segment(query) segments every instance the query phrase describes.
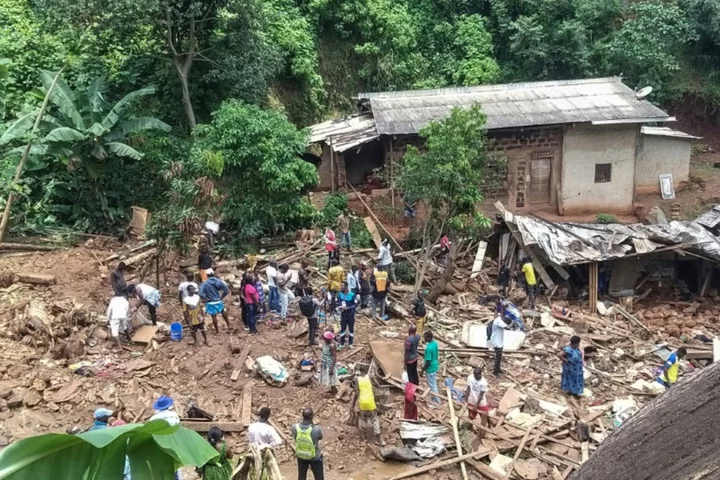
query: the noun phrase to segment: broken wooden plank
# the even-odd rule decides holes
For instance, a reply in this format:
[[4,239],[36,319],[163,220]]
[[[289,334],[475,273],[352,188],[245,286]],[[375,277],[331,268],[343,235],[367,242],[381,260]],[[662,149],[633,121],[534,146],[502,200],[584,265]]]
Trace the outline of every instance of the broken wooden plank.
[[481,272],[487,247],[487,242],[481,241],[478,246],[471,273],[470,278],[473,279],[477,278],[480,273]]
[[[148,247],[152,246],[156,244],[156,240],[148,240],[142,244],[134,247],[126,251],[119,253],[114,254],[107,257],[103,260],[103,264],[113,260],[126,258],[129,254],[138,251],[143,250]],[[193,265],[195,262],[193,259]]]
[[189,421],[187,422],[182,422],[181,425],[196,432],[203,433],[208,432],[211,428],[216,426],[225,432],[242,432],[246,426],[241,422],[220,422],[198,421]]
[[52,285],[56,283],[56,278],[54,275],[34,273],[23,272],[21,273],[16,273],[14,276],[14,281],[17,282],[40,285]]
[[357,196],[357,197],[361,202],[375,222],[378,225],[384,230],[387,235],[393,242],[396,245],[400,252],[404,251],[401,245],[397,241],[386,227],[382,223],[372,210],[357,191],[352,185],[348,183],[350,187]]
[[509,479],[513,471],[515,464],[519,458],[522,452],[530,434],[533,429],[531,426],[525,433],[516,451],[513,459],[511,463],[507,468],[506,474],[505,476],[505,480]]
[[373,241],[378,249],[380,248],[381,244],[381,237],[377,228],[371,217],[364,217],[363,220],[366,226],[372,237]]
[[247,343],[240,354],[236,363],[236,367],[233,371],[231,375],[231,381],[237,381],[240,375],[245,364],[245,361],[249,353],[251,345]]
[[644,330],[644,331],[648,333],[652,333],[646,326],[635,317],[628,312],[624,309],[618,304],[614,304],[612,308],[615,312],[619,313],[628,320]]
[[0,245],[0,250],[7,250],[30,251],[51,251],[58,250],[59,247],[48,245],[39,245],[35,244],[23,243],[1,242]]
[[490,468],[490,467],[483,463],[474,459],[467,459],[466,462],[468,464],[473,468],[482,476],[490,480],[504,480],[504,478],[501,474]]
[[159,327],[152,325],[144,325],[137,329],[133,335],[132,341],[136,343],[150,343],[154,337]]
[[151,249],[129,258],[124,261],[126,266],[130,266],[136,263],[138,263],[151,257],[157,254],[157,248],[153,248]]
[[483,449],[451,459],[433,463],[419,468],[414,468],[407,472],[402,473],[391,478],[388,480],[399,480],[412,477],[423,473],[453,465],[464,461],[468,459],[474,459],[478,460],[487,456],[492,452],[488,449]]
[[[448,404],[450,413],[450,421],[453,431],[458,457],[462,457],[462,446],[459,434],[458,427],[458,420],[455,414],[454,406],[451,394],[451,390],[447,387],[446,392],[448,400]],[[462,460],[460,463],[461,473],[464,480],[468,480],[467,471],[465,464]]]
[[688,349],[684,358],[685,360],[698,359],[713,359],[713,351],[709,350],[694,350]]
[[243,391],[242,400],[242,407],[241,420],[244,424],[249,425],[252,420],[252,392],[255,382],[251,380],[245,384]]

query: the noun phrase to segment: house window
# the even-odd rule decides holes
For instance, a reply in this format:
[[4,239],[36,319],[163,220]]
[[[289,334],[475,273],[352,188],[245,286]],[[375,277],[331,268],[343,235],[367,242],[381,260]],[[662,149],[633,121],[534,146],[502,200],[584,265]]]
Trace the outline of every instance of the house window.
[[612,164],[608,163],[604,164],[595,164],[595,176],[594,183],[606,183],[611,182],[611,178]]

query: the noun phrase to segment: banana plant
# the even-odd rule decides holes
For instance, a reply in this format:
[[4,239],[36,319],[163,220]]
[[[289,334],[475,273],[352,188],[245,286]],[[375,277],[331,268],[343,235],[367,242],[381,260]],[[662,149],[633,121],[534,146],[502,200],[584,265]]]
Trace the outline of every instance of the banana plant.
[[[106,100],[107,84],[103,78],[97,78],[88,85],[74,90],[60,77],[49,98],[53,108],[49,113],[44,115],[40,127],[41,133],[30,149],[30,155],[53,155],[66,159],[69,169],[85,167],[92,179],[101,175],[107,160],[111,155],[138,160],[144,155],[127,143],[140,132],[146,130],[161,130],[166,132],[170,130],[170,126],[158,119],[150,117],[125,118],[126,108],[142,97],[156,93],[154,87],[146,87],[127,94],[123,98],[113,105]],[[32,127],[36,112],[30,112],[20,117],[8,127],[0,137],[0,147],[22,137],[27,137]],[[56,74],[42,69],[40,76],[43,92],[47,93]],[[8,151],[8,155],[22,152],[22,147]]]
[[142,424],[131,424],[87,432],[78,435],[60,434],[48,434],[32,437],[15,442],[0,452],[0,480],[33,480],[42,479],[65,480],[95,480],[123,478],[126,458],[130,466],[131,477],[135,479],[174,480],[174,471],[183,466],[202,466],[220,454],[210,444],[194,431],[178,426],[171,426],[164,420],[155,420]]

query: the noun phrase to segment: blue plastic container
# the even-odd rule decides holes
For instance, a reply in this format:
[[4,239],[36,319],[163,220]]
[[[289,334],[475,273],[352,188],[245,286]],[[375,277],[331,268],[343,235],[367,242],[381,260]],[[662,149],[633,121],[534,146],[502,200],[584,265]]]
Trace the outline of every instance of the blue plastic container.
[[181,341],[183,336],[183,328],[182,324],[178,322],[175,322],[171,324],[170,329],[170,336],[172,341]]

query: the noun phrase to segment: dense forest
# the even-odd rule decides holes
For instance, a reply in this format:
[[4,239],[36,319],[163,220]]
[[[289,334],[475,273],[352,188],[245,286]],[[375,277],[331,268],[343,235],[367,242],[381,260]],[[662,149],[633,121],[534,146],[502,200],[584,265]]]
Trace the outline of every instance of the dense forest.
[[[653,86],[652,101],[670,108],[689,102],[716,116],[720,98],[720,3],[716,0],[109,0],[0,0],[0,171],[3,202],[11,191],[15,197],[11,220],[14,233],[41,233],[49,229],[70,228],[88,232],[115,232],[126,224],[130,205],[142,205],[154,211],[154,234],[178,239],[218,211],[241,238],[269,234],[311,223],[318,215],[302,196],[317,181],[313,166],[300,159],[307,139],[303,126],[354,110],[352,98],[357,92],[620,75],[633,87]],[[26,145],[31,145],[22,178],[15,183],[16,169]],[[39,116],[42,99],[52,86],[49,105]]]

